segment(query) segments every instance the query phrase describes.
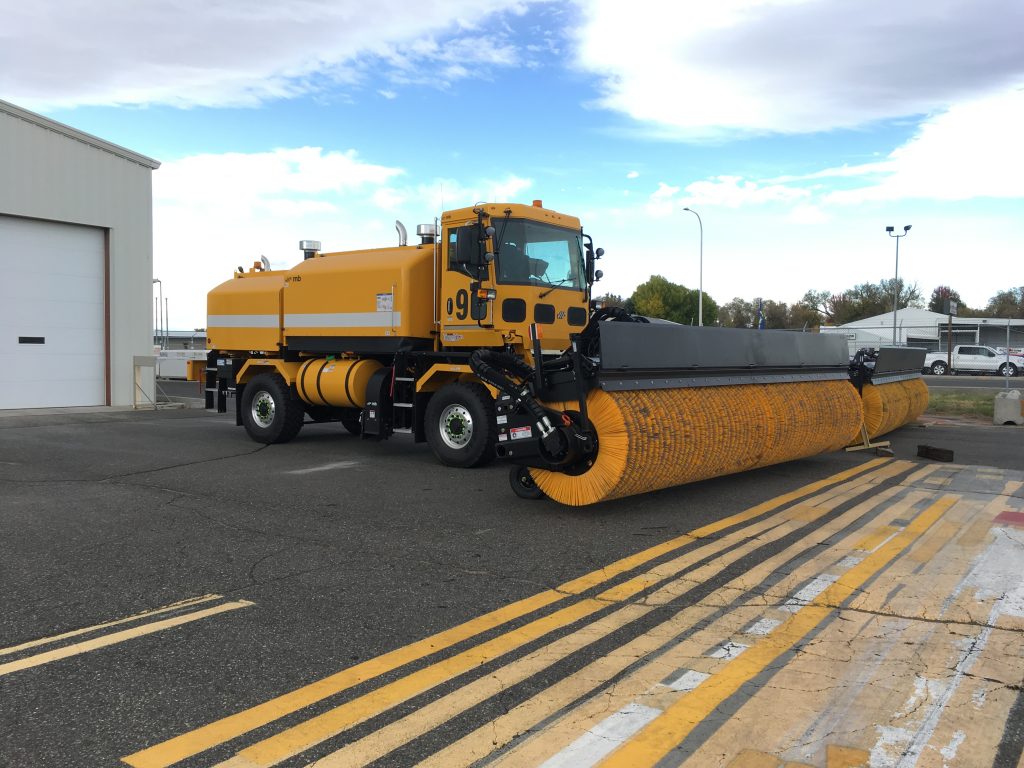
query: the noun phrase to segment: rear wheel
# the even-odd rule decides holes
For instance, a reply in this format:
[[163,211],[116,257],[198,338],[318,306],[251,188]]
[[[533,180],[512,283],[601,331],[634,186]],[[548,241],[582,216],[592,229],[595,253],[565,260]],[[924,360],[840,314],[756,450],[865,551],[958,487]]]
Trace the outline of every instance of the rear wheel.
[[346,408],[341,412],[340,420],[344,428],[350,433],[357,436],[360,435],[362,430],[360,418],[360,410],[353,408]]
[[1012,363],[1003,363],[999,368],[999,374],[1004,376],[1015,377],[1018,372],[1016,365]]
[[943,375],[947,374],[949,370],[947,364],[942,361],[935,361],[931,367],[931,372],[935,375]]
[[304,409],[302,401],[294,396],[282,377],[277,373],[258,374],[244,387],[242,398],[242,421],[247,432],[253,440],[267,444],[288,442],[296,436],[302,427],[304,419]]
[[437,458],[445,465],[463,468],[482,466],[493,460],[496,434],[494,403],[487,389],[479,383],[452,383],[444,386],[430,398],[425,414],[425,428],[427,441]]
[[307,405],[305,407],[305,411],[312,421],[319,423],[331,422],[335,417],[334,409],[328,406]]

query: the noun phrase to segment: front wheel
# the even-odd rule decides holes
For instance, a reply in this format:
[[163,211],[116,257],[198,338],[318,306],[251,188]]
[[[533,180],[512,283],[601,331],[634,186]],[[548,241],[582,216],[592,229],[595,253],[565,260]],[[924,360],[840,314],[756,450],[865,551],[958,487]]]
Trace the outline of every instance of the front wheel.
[[1015,364],[1011,363],[1003,363],[999,368],[999,374],[1004,376],[1013,377],[1017,376],[1018,370]]
[[253,440],[267,444],[288,442],[296,436],[302,427],[304,419],[304,410],[303,403],[293,395],[282,377],[275,373],[258,374],[245,385],[242,396],[242,421],[247,432]]
[[450,383],[443,387],[431,397],[425,412],[425,429],[427,442],[438,459],[445,465],[463,468],[482,466],[493,460],[496,431],[494,403],[487,389],[479,383]]
[[931,368],[931,372],[935,375],[944,375],[948,373],[948,367],[946,363],[941,361],[937,361],[932,364]]
[[512,489],[518,497],[529,500],[539,500],[545,498],[545,494],[537,485],[530,473],[529,468],[522,466],[514,466],[510,468],[509,477],[509,481]]

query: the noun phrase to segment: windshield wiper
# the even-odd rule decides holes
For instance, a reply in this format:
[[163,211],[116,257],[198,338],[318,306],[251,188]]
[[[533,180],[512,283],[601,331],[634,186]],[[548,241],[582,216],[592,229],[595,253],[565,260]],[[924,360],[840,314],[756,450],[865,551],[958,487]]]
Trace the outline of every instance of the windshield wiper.
[[551,292],[557,287],[563,284],[572,280],[574,278],[568,277],[551,284],[548,289],[539,294],[538,298],[543,298]]

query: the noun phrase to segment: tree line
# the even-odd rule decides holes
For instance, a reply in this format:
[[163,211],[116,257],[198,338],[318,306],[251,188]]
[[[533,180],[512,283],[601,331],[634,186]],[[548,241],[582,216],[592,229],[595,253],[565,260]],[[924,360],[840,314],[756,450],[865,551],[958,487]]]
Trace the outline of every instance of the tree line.
[[[963,317],[1024,318],[1024,286],[997,292],[983,308],[970,308],[963,303],[958,292],[949,286],[935,287],[926,305],[917,283],[907,284],[901,279],[883,279],[876,283],[864,283],[838,293],[808,290],[800,301],[790,304],[761,297],[752,299],[736,297],[720,306],[708,293],[703,293],[703,321],[705,325],[778,329],[810,329],[823,325],[840,325],[891,312],[895,295],[899,309],[927,307],[932,312],[947,313],[950,300],[958,304],[957,315]],[[659,275],[653,275],[628,297],[612,294],[596,297],[603,306],[619,306],[634,314],[660,318],[688,325],[698,323],[698,290],[674,283]]]

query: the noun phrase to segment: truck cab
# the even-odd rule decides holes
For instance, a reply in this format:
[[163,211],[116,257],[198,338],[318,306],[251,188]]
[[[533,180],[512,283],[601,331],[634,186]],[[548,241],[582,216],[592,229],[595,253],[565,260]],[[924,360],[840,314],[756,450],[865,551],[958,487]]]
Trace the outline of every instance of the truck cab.
[[442,218],[442,253],[440,283],[440,340],[444,349],[512,346],[530,353],[529,326],[536,324],[541,334],[543,353],[558,354],[569,345],[570,335],[581,331],[589,320],[589,297],[593,256],[585,245],[579,219],[543,208],[538,200],[532,206],[491,204],[445,212]]

